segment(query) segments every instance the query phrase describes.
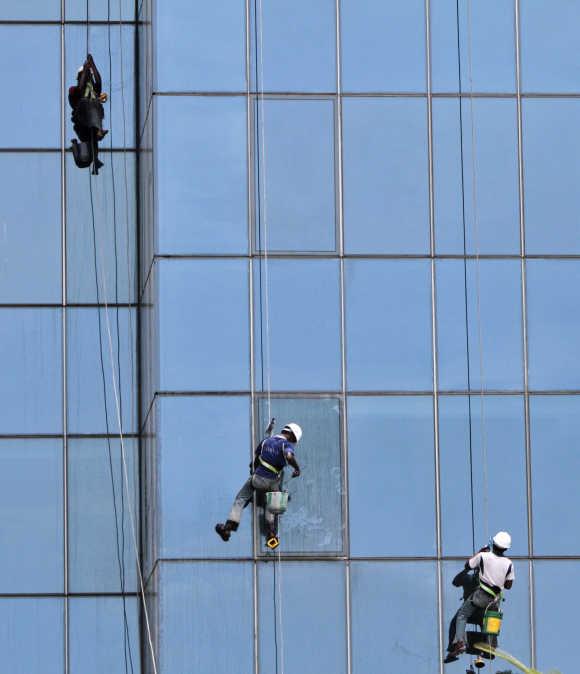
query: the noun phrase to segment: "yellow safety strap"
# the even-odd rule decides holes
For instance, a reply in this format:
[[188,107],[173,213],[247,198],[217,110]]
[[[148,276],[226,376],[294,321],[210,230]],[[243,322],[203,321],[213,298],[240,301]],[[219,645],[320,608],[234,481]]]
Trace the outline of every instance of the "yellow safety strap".
[[494,597],[500,596],[493,591],[493,590],[481,582],[480,581],[479,587],[487,593]]
[[277,469],[270,464],[268,463],[259,456],[258,459],[261,464],[262,465],[269,470],[273,472],[277,475],[281,472],[281,471]]

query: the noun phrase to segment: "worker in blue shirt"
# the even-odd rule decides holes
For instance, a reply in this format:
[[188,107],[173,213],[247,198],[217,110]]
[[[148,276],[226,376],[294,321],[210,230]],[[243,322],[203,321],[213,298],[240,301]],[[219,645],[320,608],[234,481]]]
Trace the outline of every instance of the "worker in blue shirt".
[[[291,477],[298,477],[301,472],[295,457],[294,449],[302,437],[302,430],[297,423],[288,423],[278,435],[264,439],[256,449],[252,469],[252,473],[235,498],[230,513],[226,522],[216,524],[215,530],[223,541],[228,541],[232,532],[237,530],[240,522],[242,511],[253,498],[254,491],[264,493],[280,490],[284,468],[288,463],[294,470]],[[275,536],[275,515],[266,509],[265,518],[269,534]]]

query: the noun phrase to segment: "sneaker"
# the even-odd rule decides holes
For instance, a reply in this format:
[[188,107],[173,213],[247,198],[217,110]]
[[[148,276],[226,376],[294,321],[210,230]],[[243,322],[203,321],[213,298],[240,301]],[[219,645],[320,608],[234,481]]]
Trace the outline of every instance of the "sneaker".
[[215,530],[216,532],[222,539],[225,542],[229,541],[230,537],[230,532],[223,523],[219,523],[215,525]]
[[453,644],[453,649],[449,652],[448,657],[451,657],[456,658],[460,655],[464,653],[465,653],[466,649],[465,643],[462,641],[458,641]]

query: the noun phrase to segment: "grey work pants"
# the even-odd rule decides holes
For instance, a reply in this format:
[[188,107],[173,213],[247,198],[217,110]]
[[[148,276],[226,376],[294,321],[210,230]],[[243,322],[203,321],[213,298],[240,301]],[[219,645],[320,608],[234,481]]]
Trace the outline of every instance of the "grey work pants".
[[[242,511],[252,499],[254,491],[265,493],[272,491],[279,491],[281,484],[281,475],[272,479],[259,475],[254,474],[248,478],[236,496],[229,515],[228,519],[239,524],[242,515]],[[265,520],[269,529],[273,530],[275,522],[275,515],[267,510],[265,510]]]
[[455,636],[454,643],[461,641],[465,642],[466,625],[469,619],[478,611],[486,608],[497,600],[480,588],[477,588],[465,601],[458,611],[455,617]]

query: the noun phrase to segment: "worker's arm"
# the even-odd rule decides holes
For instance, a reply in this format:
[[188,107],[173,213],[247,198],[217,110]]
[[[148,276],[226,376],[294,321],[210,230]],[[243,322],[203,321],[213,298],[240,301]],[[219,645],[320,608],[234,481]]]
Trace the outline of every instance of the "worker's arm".
[[300,468],[295,458],[294,452],[289,451],[285,451],[285,457],[287,462],[290,466],[294,468],[294,472],[292,473],[292,477],[296,477],[300,476],[301,472]]
[[489,548],[490,547],[486,546],[482,548],[473,556],[466,562],[465,567],[466,570],[472,570],[477,568],[480,562],[482,553],[485,552],[489,552]]
[[94,62],[93,58],[90,53],[87,57],[87,62],[89,63],[90,69],[92,73],[94,82],[94,89],[97,96],[100,96],[102,89],[102,80],[99,72]]
[[515,578],[515,574],[513,566],[513,564],[510,564],[510,566],[506,575],[506,579],[504,585],[505,589],[509,590],[512,586]]
[[506,580],[505,583],[505,588],[506,590],[510,590],[512,588],[513,582],[512,580]]
[[260,451],[262,446],[262,442],[255,448],[254,453],[254,458],[249,467],[251,472],[257,468],[259,464],[259,459]]
[[78,81],[76,88],[78,92],[79,98],[83,96],[90,72],[90,68],[87,60],[83,66],[83,70]]

